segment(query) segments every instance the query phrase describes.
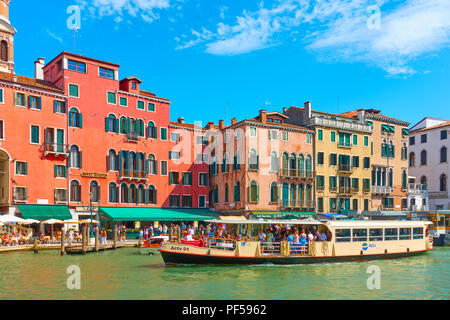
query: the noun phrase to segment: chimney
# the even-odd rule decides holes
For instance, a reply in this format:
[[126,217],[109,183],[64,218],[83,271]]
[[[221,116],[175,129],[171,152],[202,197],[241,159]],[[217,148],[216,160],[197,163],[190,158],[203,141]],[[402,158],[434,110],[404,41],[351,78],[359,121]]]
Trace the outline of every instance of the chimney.
[[231,120],[231,124],[232,126],[237,124],[237,120],[238,119],[234,118]]
[[361,120],[359,121],[364,122],[364,120],[365,110],[363,109],[359,110],[358,111],[358,120]]
[[225,126],[224,125],[224,120],[219,120],[219,129],[222,130],[223,130]]
[[286,114],[287,110],[287,108],[285,107],[283,107],[283,114]]
[[311,117],[311,101],[307,101],[308,102],[305,102],[304,107],[304,111],[306,114],[306,116],[309,120]]
[[35,66],[35,78],[38,80],[44,80],[44,74],[43,69],[45,65],[45,59],[41,57],[42,58],[38,58],[37,61],[34,62]]
[[178,121],[179,124],[184,124],[185,122],[184,118],[183,117],[179,117],[177,121]]
[[214,124],[214,122],[208,122],[206,126],[206,129],[209,129],[207,130],[211,129]]
[[262,123],[266,123],[267,121],[267,114],[266,110],[260,110],[260,120]]

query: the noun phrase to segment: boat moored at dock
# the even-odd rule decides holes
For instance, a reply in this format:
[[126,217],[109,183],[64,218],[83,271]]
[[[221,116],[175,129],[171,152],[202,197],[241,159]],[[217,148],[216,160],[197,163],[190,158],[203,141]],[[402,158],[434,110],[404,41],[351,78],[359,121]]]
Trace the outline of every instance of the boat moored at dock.
[[[218,224],[227,236],[223,237],[202,237],[197,244],[187,244],[178,239],[163,243],[160,251],[165,264],[301,264],[360,261],[406,257],[423,253],[433,248],[432,236],[428,233],[428,226],[432,223],[425,221],[331,221],[299,220],[281,221],[277,220],[267,221],[248,220],[230,221],[214,220],[210,223]],[[306,230],[311,230],[326,237],[310,241],[306,235]],[[287,230],[281,236],[278,230]]]

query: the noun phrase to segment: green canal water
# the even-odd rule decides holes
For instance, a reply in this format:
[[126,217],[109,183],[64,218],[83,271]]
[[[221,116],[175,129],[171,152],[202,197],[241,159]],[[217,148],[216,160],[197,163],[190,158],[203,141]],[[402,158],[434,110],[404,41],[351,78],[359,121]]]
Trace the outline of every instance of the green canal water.
[[[160,255],[150,256],[136,248],[124,249],[80,256],[67,256],[61,257],[57,251],[43,251],[36,255],[30,252],[0,254],[0,299],[160,299],[164,300],[175,299],[197,300],[202,299],[273,299],[278,300],[301,299],[450,299],[450,248],[439,248],[420,256],[403,259],[354,263],[278,266],[267,265],[257,266],[165,266]],[[66,270],[71,265],[79,266],[81,273],[81,290],[68,290],[66,284],[67,277]],[[377,265],[381,271],[381,289],[367,290],[368,269],[372,265]]]

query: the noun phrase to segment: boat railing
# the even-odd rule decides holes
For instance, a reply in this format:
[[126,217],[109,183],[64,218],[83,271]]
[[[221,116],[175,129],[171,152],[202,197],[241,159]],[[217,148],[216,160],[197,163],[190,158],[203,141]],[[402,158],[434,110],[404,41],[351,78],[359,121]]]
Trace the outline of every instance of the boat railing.
[[290,247],[290,255],[293,256],[304,256],[308,255],[309,249],[309,248],[308,244],[291,244]]
[[260,242],[261,252],[262,255],[280,255],[280,252],[281,242]]
[[235,250],[236,246],[236,241],[234,240],[228,239],[212,238],[208,238],[207,241],[207,247],[211,249],[233,250]]

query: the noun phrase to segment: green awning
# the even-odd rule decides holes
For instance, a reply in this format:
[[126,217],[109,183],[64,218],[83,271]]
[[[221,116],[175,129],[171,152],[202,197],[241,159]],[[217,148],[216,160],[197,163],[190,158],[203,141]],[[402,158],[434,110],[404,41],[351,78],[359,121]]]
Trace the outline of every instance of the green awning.
[[121,208],[113,207],[115,208],[101,207],[100,212],[104,217],[105,220],[120,221],[202,221],[215,219],[219,218],[219,214],[207,209],[186,209],[164,208]]
[[18,205],[19,210],[21,214],[24,219],[32,219],[41,221],[45,221],[50,219],[65,220],[73,219],[68,207],[69,206],[53,205]]
[[257,219],[285,219],[287,220],[292,219],[299,219],[303,218],[316,217],[316,214],[313,212],[252,212],[253,216]]
[[404,128],[402,130],[402,135],[404,136],[408,136],[409,134],[409,130]]
[[393,126],[388,126],[390,131],[393,133],[395,133],[395,127]]
[[373,122],[368,120],[367,119],[366,124],[373,127]]

